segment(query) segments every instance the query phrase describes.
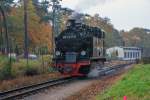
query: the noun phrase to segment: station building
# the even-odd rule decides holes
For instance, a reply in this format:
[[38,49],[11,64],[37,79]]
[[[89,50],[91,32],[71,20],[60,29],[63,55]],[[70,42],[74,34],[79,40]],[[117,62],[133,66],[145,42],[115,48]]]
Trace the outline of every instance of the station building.
[[107,56],[110,58],[115,58],[121,60],[134,60],[141,59],[142,53],[142,49],[138,47],[111,47],[113,48],[108,48],[106,51]]

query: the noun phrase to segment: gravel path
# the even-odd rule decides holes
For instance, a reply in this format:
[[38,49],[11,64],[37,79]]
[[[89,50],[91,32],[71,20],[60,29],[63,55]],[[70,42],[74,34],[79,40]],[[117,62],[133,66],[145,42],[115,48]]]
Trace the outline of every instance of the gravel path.
[[96,81],[94,80],[77,80],[77,81],[66,84],[60,86],[45,90],[44,92],[38,93],[24,98],[23,100],[62,100],[80,91],[81,89],[86,88],[92,84],[92,83]]
[[77,80],[73,82],[68,83],[63,85],[57,86],[38,93],[24,98],[23,100],[96,100],[92,97],[95,97],[101,90],[101,92],[107,88],[108,87],[115,83],[115,82],[121,78],[122,74],[126,72],[129,69],[133,67],[129,66],[127,67],[126,67],[124,71],[119,71],[121,72],[117,74],[112,76],[104,77],[101,79],[81,80]]
[[[91,85],[86,88],[85,88],[81,90],[75,94],[70,96],[70,97],[64,99],[67,100],[96,100],[96,96],[101,93],[103,93],[106,89],[110,87],[114,84],[119,80],[123,78],[125,73],[132,68],[133,68],[133,65],[130,65],[126,67],[125,70],[118,71],[120,72],[115,74],[115,75],[110,76],[106,76],[96,81]],[[113,100],[109,98],[108,98],[107,100]]]

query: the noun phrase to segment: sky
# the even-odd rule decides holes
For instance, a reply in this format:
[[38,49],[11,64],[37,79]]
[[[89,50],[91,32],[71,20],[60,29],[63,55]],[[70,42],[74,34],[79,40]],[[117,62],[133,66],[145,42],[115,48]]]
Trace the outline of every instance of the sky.
[[62,4],[63,7],[67,7],[72,9],[76,11],[77,12],[83,13],[87,13],[91,15],[93,15],[96,13],[97,13],[102,17],[107,17],[111,19],[111,23],[113,24],[116,29],[120,30],[124,29],[125,30],[129,30],[135,27],[139,27],[146,28],[150,29],[150,0],[62,0],[61,4]]

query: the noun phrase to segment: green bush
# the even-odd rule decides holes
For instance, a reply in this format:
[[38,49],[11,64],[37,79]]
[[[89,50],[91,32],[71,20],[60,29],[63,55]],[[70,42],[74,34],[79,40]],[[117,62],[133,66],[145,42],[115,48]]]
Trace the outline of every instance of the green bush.
[[0,68],[2,64],[8,61],[8,58],[5,56],[0,55]]
[[[0,56],[0,80],[9,79],[13,77],[11,70],[12,69],[11,66],[10,60],[7,56],[1,55]],[[14,61],[13,59],[12,62]]]
[[38,75],[39,73],[38,69],[33,67],[27,67],[25,71],[25,75],[28,76]]
[[143,59],[141,60],[143,64],[150,64],[150,57],[143,57],[145,58],[141,58]]
[[48,73],[55,71],[50,67],[51,60],[51,56],[49,55],[43,55],[43,57],[40,56],[39,59],[33,60],[29,59],[28,61],[28,65],[27,62],[27,60],[25,59],[19,59],[17,60],[12,58],[11,61],[11,66],[10,63],[10,59],[6,56],[4,56],[0,55],[0,80],[3,80],[13,78],[24,76],[31,76],[39,74]]
[[48,72],[54,72],[57,71],[53,69],[55,68],[49,67],[48,68]]
[[29,60],[27,65],[27,61],[24,59],[20,59],[22,60],[18,60],[20,61],[13,64],[13,70],[12,68],[13,72],[13,75],[16,76],[27,76],[25,75],[30,76],[36,75],[42,73],[41,67],[41,63],[37,60]]
[[6,66],[3,66],[0,70],[0,80],[9,79],[13,77],[13,76],[11,72],[11,65],[8,63],[3,64]]
[[42,64],[44,61],[44,65],[47,66],[49,65],[46,65],[46,63],[49,64],[52,62],[52,56],[48,55],[42,55],[44,56],[40,56],[39,59]]

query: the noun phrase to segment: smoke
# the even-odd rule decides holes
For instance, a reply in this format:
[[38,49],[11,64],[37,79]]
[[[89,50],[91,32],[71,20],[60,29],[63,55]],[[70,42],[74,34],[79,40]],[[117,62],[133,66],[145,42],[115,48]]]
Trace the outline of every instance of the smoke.
[[100,75],[99,72],[101,72],[97,69],[93,69],[93,71],[92,69],[88,75],[89,78],[95,78],[99,76]]
[[112,1],[114,0],[80,0],[80,1],[77,5],[75,10],[79,12],[81,12],[87,9],[89,9],[96,6],[100,4],[104,5],[104,4]]
[[79,13],[75,12],[74,11],[70,17],[69,15],[70,19],[80,19],[81,17]]

